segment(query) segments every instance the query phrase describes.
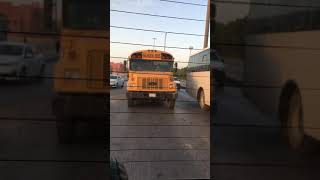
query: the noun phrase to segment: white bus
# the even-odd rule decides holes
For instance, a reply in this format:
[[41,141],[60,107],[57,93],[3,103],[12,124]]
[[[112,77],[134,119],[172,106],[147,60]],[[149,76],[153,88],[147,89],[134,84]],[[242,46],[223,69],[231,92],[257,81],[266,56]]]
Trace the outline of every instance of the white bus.
[[244,82],[252,86],[245,88],[245,94],[266,113],[272,117],[276,117],[282,126],[287,138],[289,145],[296,150],[303,150],[309,139],[315,139],[320,140],[320,121],[319,117],[320,97],[320,80],[319,82],[320,68],[320,1],[314,0],[301,0],[297,1],[289,0],[268,0],[269,5],[251,4],[247,20],[247,28],[244,67]]
[[201,108],[205,110],[209,110],[210,106],[210,48],[207,48],[190,56],[187,71],[186,89],[188,93],[188,94],[197,99]]

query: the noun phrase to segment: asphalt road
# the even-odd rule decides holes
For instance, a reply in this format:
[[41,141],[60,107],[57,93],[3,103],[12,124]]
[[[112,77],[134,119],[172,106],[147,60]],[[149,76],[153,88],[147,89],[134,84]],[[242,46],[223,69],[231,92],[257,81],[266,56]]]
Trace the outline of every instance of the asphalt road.
[[227,87],[225,91],[218,94],[219,105],[217,114],[212,117],[215,124],[211,130],[213,139],[211,147],[213,147],[212,168],[214,178],[218,180],[272,180],[304,180],[319,179],[320,175],[319,169],[320,155],[319,143],[314,144],[312,150],[304,154],[299,154],[295,153],[289,149],[281,135],[280,128],[269,128],[273,126],[279,127],[279,122],[275,119],[270,117],[263,113],[242,94],[239,88],[235,88]]
[[111,89],[111,119],[111,155],[118,158],[122,162],[124,162],[129,175],[130,180],[179,179],[192,179],[209,178],[210,172],[210,114],[201,110],[195,100],[188,96],[184,89],[180,91],[178,97],[174,110],[169,110],[168,107],[160,103],[150,103],[138,104],[137,106],[128,108],[125,93],[125,88]]
[[[44,79],[40,81],[18,82],[0,82],[0,179],[7,180],[19,180],[23,179],[44,180],[86,180],[90,179],[97,180],[105,180],[107,176],[106,171],[106,154],[107,150],[105,144],[88,141],[78,141],[74,144],[70,145],[65,145],[59,144],[57,140],[56,123],[51,111],[51,103],[53,92],[53,79]],[[48,62],[45,75],[52,76],[54,62]],[[79,132],[79,139],[81,139],[81,135],[86,134],[83,129],[87,125],[80,124],[78,128]]]

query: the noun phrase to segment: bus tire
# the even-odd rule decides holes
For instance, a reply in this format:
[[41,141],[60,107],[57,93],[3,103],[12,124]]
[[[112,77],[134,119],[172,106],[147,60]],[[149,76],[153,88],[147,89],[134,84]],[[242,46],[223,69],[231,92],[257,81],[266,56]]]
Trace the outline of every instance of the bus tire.
[[289,99],[287,112],[288,112],[287,116],[287,120],[284,128],[287,141],[288,144],[291,149],[296,152],[300,153],[304,153],[309,151],[312,150],[312,143],[313,145],[311,138],[307,137],[304,132],[303,125],[303,109],[301,100],[301,96],[298,90],[296,89],[295,89]]
[[110,165],[111,173],[111,180],[128,180],[128,175],[125,167],[124,164],[119,162],[115,159],[111,159]]
[[167,99],[167,101],[166,101],[169,109],[174,109],[175,107],[175,99]]
[[205,95],[203,90],[201,88],[198,93],[198,102],[199,104],[201,109],[207,111],[209,110],[209,108],[205,103]]

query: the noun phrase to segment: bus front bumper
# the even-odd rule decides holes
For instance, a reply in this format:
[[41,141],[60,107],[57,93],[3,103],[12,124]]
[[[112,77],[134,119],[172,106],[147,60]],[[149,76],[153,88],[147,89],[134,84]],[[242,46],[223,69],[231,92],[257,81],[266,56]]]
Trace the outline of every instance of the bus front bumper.
[[127,92],[127,98],[130,99],[141,99],[158,100],[175,99],[177,98],[177,92]]

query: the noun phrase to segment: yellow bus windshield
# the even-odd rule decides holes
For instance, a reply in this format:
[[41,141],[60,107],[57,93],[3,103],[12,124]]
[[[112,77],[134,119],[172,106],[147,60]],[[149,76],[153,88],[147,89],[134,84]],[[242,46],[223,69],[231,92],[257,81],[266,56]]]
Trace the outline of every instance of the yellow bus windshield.
[[109,12],[106,12],[107,2],[106,0],[67,0],[69,1],[64,1],[63,7],[63,24],[64,28],[74,29],[95,30],[103,30],[107,28],[108,21],[107,14]]
[[173,68],[173,61],[169,61],[153,60],[131,59],[133,60],[130,60],[130,70],[135,71],[149,71],[166,72],[172,72]]

